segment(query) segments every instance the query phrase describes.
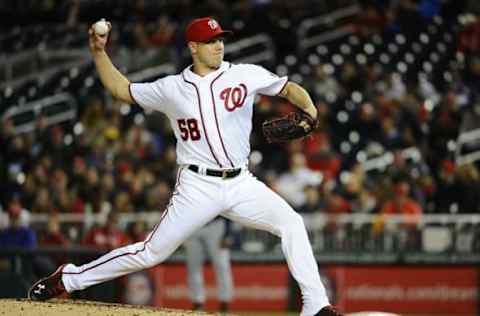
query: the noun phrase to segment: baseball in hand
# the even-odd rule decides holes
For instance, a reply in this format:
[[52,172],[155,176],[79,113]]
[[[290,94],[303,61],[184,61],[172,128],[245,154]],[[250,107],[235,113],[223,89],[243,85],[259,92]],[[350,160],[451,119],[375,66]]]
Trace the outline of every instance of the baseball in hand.
[[109,29],[107,22],[106,23],[105,19],[101,19],[101,20],[96,22],[93,27],[94,27],[94,30],[97,35],[102,36],[106,35],[108,33]]

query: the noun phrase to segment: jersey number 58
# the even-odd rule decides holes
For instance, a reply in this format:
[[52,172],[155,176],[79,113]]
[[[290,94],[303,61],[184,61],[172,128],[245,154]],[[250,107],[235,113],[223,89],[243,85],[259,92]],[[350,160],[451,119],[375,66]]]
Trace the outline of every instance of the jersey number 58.
[[201,138],[199,129],[198,128],[198,124],[196,119],[192,118],[190,119],[178,119],[177,121],[181,135],[182,140],[186,141],[190,138],[192,141],[196,141]]

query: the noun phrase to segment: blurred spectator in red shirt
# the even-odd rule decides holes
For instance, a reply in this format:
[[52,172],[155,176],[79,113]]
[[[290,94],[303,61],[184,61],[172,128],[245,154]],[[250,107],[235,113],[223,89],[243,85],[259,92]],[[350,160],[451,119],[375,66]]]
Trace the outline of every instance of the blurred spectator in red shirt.
[[420,238],[420,234],[417,228],[423,211],[419,203],[410,198],[410,184],[405,180],[399,180],[395,185],[392,193],[393,197],[385,202],[381,208],[380,215],[373,224],[373,233],[378,236],[378,235],[384,233],[385,223],[389,221],[389,215],[399,215],[403,217],[399,227],[403,228],[405,233],[400,235],[405,237],[399,241],[399,247],[403,249],[404,247],[410,249],[418,249]]
[[327,206],[327,211],[330,215],[335,216],[345,213],[350,213],[351,211],[351,206],[348,202],[343,196],[336,192],[332,192],[328,199]]
[[410,198],[410,184],[406,181],[402,180],[395,184],[394,191],[394,195],[392,199],[384,203],[381,209],[381,215],[405,215],[404,217],[403,226],[410,228],[414,228],[419,223],[422,213],[422,209],[419,203],[414,200]]
[[132,222],[129,224],[126,230],[126,234],[128,239],[129,239],[129,243],[134,243],[144,241],[146,237],[146,223],[142,220],[137,220],[139,221]]
[[339,217],[344,214],[351,213],[351,206],[349,202],[338,192],[332,191],[328,193],[328,188],[325,192],[326,196],[326,206],[325,210],[327,217],[327,223],[325,232],[327,233],[326,240],[327,244],[332,243],[336,249],[343,249],[350,244],[345,233],[348,229],[348,225],[338,220],[338,216]]
[[82,242],[82,244],[86,246],[90,246],[98,249],[109,250],[120,247],[124,245],[128,244],[129,240],[126,234],[122,230],[117,227],[118,221],[118,216],[116,212],[110,212],[104,225],[92,228],[85,236]]
[[466,54],[476,53],[480,52],[480,21],[477,16],[471,14],[469,15],[465,15],[462,17],[464,24],[463,30],[459,33],[459,43],[458,50]]
[[[69,246],[70,242],[66,236],[62,233],[60,229],[60,224],[59,217],[56,213],[49,216],[47,226],[47,230],[43,236],[40,236],[40,245],[44,246],[64,248]],[[52,255],[51,258],[55,263],[56,267],[67,261],[67,257],[63,255]]]
[[41,240],[41,245],[52,246],[60,246],[65,247],[69,245],[70,243],[67,237],[61,232],[60,227],[60,223],[58,214],[53,214],[49,216],[47,226],[47,230]]
[[341,168],[341,161],[337,153],[332,149],[330,141],[327,135],[323,134],[316,134],[311,138],[307,138],[305,141],[305,153],[307,161],[307,167],[312,170],[321,172],[326,182],[327,181],[333,179],[336,177]]

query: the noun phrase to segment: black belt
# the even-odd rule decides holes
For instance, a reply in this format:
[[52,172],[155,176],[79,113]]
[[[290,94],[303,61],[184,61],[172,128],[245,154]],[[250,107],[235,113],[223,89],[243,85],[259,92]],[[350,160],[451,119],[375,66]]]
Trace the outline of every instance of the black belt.
[[[206,169],[206,175],[211,176],[220,177],[224,179],[228,178],[232,178],[238,176],[241,172],[242,168],[237,168],[235,169],[216,170],[212,169]],[[189,164],[188,169],[197,173],[199,173],[199,167],[196,165],[190,165]]]

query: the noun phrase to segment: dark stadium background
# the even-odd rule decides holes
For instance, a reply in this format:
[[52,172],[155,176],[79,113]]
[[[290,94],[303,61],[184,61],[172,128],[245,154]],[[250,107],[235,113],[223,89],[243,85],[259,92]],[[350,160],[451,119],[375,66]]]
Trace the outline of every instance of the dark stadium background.
[[[103,17],[114,25],[107,50],[117,66],[133,81],[148,81],[179,71],[189,64],[183,32],[190,19],[211,14],[235,34],[226,44],[226,59],[236,63],[255,62],[308,88],[319,110],[322,122],[312,138],[283,145],[267,145],[259,128],[264,120],[288,113],[294,109],[282,99],[259,97],[256,103],[250,168],[305,216],[314,249],[335,303],[350,313],[368,309],[401,313],[441,315],[478,315],[478,269],[480,245],[480,105],[478,97],[480,78],[480,6],[478,1],[421,0],[359,1],[298,0],[176,1],[99,1],[91,0],[61,1],[20,0],[0,2],[0,279],[17,285],[0,289],[0,297],[24,297],[26,288],[37,278],[47,274],[61,261],[83,262],[109,249],[141,239],[157,221],[170,196],[175,179],[175,139],[164,116],[114,101],[102,88],[88,52],[88,26]],[[266,292],[274,288],[282,293],[266,306],[240,297],[233,310],[298,310],[298,293],[282,267],[284,263],[277,238],[234,225],[232,253],[239,277],[248,279],[260,269],[273,269],[284,282],[280,284],[262,284]],[[125,290],[129,282],[127,278],[81,293],[77,297],[109,301],[126,301]],[[182,275],[183,253],[181,249],[161,268]],[[29,239],[8,244],[15,220],[28,231]],[[166,297],[163,306],[187,308],[186,303]],[[248,292],[250,283],[237,278],[238,293]],[[208,308],[215,310],[214,297]],[[152,300],[143,303],[159,305]],[[160,295],[156,289],[151,296]]]

